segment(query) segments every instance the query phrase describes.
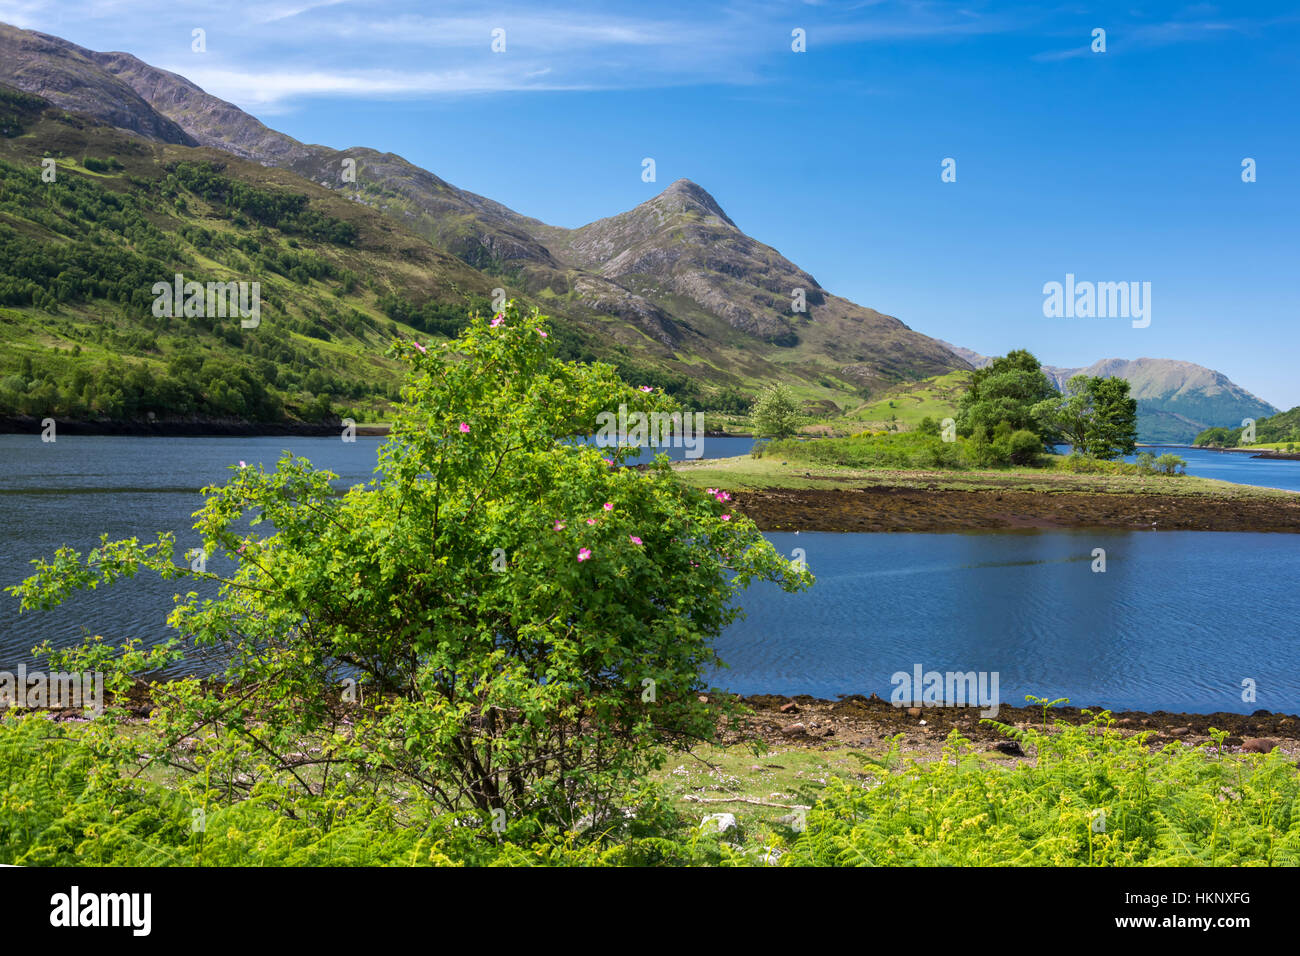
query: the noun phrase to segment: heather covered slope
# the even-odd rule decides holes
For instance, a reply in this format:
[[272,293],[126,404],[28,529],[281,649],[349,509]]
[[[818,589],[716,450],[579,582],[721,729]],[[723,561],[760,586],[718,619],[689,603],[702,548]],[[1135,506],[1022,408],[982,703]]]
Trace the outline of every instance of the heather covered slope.
[[[487,277],[371,210],[282,170],[247,162],[215,150],[153,142],[48,106],[39,98],[0,86],[0,404],[0,417],[119,422],[280,423],[332,421],[349,412],[362,420],[384,417],[401,381],[397,364],[383,355],[391,339],[455,332],[471,309],[488,309],[492,284]],[[259,282],[261,306],[257,327],[243,328],[239,317],[154,316],[154,283],[171,281],[177,272],[191,280]],[[42,160],[55,160],[56,181],[42,181]]]
[[[936,341],[915,332],[896,319],[830,294],[815,278],[770,247],[744,234],[707,190],[684,178],[630,211],[571,230],[542,226],[532,228],[560,260],[592,271],[632,289],[719,340],[735,339],[737,333],[784,348],[783,364],[809,373],[832,357],[832,374],[855,387],[873,390],[900,381],[910,381],[966,366]],[[796,290],[801,290],[804,309],[795,308]]]
[[[0,25],[0,81],[41,93],[57,105],[76,109],[151,139],[202,144],[257,162],[282,167],[375,209],[480,271],[507,294],[530,298],[593,343],[594,353],[704,396],[720,390],[750,391],[766,381],[789,380],[804,398],[848,404],[883,387],[965,367],[938,344],[893,319],[834,296],[774,250],[744,235],[702,188],[680,181],[637,209],[572,231],[547,226],[492,200],[458,188],[398,156],[362,146],[341,150],[300,143],[173,73],[153,67],[126,53],[97,53],[53,37]],[[793,288],[805,288],[809,311],[797,314],[790,307]],[[355,160],[356,182],[345,181],[344,160]]]
[[94,116],[107,124],[136,133],[149,139],[175,144],[198,145],[198,141],[174,122],[154,109],[128,82],[104,70],[95,53],[58,38],[33,31],[23,31],[0,22],[0,80],[18,89],[41,96],[57,107]]

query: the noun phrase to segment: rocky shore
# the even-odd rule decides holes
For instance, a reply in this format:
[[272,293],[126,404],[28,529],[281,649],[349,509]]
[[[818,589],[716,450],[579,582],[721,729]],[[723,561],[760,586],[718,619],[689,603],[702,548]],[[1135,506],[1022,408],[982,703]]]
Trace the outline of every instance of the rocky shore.
[[[955,728],[979,749],[994,750],[1009,756],[1025,756],[1019,744],[982,722],[980,708],[899,707],[874,694],[868,698],[856,694],[833,701],[807,696],[758,695],[740,698],[754,714],[728,731],[728,742],[738,743],[757,736],[771,747],[850,748],[885,749],[894,735],[902,734],[901,747],[905,755],[938,756],[950,731]],[[1226,731],[1225,752],[1267,753],[1277,748],[1300,758],[1300,716],[1258,710],[1250,715],[1233,713],[1194,714],[1159,711],[1113,710],[1114,729],[1124,734],[1145,734],[1153,748],[1175,743],[1191,745],[1211,743],[1210,730]],[[995,721],[1024,729],[1043,727],[1042,707],[1003,705],[999,709]],[[1107,708],[1100,706],[1061,706],[1048,709],[1046,722],[1088,723],[1093,715]]]
[[732,492],[738,508],[765,531],[910,532],[988,531],[1022,529],[1097,528],[1136,530],[1246,531],[1300,533],[1300,494],[1289,500],[1153,494],[1055,493],[1035,491],[930,489],[883,486],[866,488],[790,489]]
[[1259,459],[1284,460],[1300,461],[1300,453],[1292,453],[1272,450],[1258,453],[1251,455],[1252,458]]

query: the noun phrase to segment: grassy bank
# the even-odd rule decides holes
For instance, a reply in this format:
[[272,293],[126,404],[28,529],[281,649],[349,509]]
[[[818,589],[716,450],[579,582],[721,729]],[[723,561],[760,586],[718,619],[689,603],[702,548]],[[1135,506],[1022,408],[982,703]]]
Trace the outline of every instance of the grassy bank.
[[1169,476],[1126,472],[1078,473],[1064,467],[1065,456],[1045,456],[1059,461],[1046,468],[1014,467],[982,470],[857,468],[774,457],[741,457],[676,462],[673,467],[681,480],[695,487],[717,487],[730,491],[760,492],[793,489],[849,489],[892,488],[922,490],[1006,491],[1137,495],[1289,502],[1297,498],[1294,492],[1189,476]]
[[270,776],[242,801],[222,801],[212,785],[220,769],[181,778],[163,772],[137,776],[111,759],[112,747],[93,724],[55,723],[40,717],[0,718],[0,862],[28,865],[1077,865],[1295,865],[1300,862],[1300,783],[1291,756],[1278,747],[1266,754],[1230,752],[1218,734],[1207,745],[1154,744],[1145,733],[1123,734],[1105,714],[1085,725],[1055,723],[1045,714],[1042,726],[997,726],[1022,759],[981,747],[955,730],[924,760],[905,752],[899,735],[868,747],[781,747],[759,755],[742,746],[701,748],[691,758],[674,761],[630,792],[615,817],[566,831],[530,828],[515,820],[497,831],[470,813],[460,819],[438,816],[397,788],[356,802],[287,797]]

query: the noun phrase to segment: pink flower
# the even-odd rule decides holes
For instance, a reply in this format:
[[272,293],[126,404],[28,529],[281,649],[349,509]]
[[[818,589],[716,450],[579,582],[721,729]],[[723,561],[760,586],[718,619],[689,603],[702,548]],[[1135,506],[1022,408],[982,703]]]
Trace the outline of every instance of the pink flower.
[[632,543],[638,545],[642,545],[643,543],[641,538],[634,535],[630,535],[629,538]]
[[589,518],[586,522],[587,525],[594,525],[597,521],[593,518]]
[[603,506],[605,511],[612,511],[615,505],[611,502],[606,502]]
[[239,463],[239,467],[242,469],[247,467],[246,463],[244,460],[240,460]]
[[732,518],[730,514],[724,514],[720,516],[722,521],[728,521]]
[[538,331],[539,335],[543,338],[547,338],[547,333],[540,329]]
[[716,495],[720,489],[713,488],[708,488],[705,492],[711,495]]
[[557,520],[555,523],[554,528],[557,531],[565,529],[565,523]]
[[720,491],[715,497],[717,501],[723,502],[731,500],[731,496],[726,491]]
[[495,328],[502,324],[504,320],[502,316],[498,315],[490,322],[490,327]]
[[470,433],[470,428],[469,424],[465,422],[461,422],[459,426],[460,433]]
[[427,349],[417,341],[412,342],[416,348],[422,353],[427,353]]
[[245,549],[245,545],[241,544],[239,548],[237,549],[237,553],[243,553]]
[[641,392],[646,393],[653,391],[652,387],[648,386],[640,386],[639,389]]
[[588,560],[592,554],[591,550],[587,548],[581,548],[578,553],[577,560],[581,562]]

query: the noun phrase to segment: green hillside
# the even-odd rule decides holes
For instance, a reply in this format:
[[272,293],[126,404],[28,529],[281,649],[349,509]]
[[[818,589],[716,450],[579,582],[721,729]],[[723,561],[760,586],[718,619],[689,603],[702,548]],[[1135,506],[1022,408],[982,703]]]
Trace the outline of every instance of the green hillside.
[[[366,205],[292,174],[210,149],[148,142],[81,116],[54,109],[41,99],[0,85],[0,391],[0,418],[11,423],[51,416],[62,422],[283,423],[384,420],[400,385],[398,365],[384,355],[392,339],[453,336],[472,312],[490,310],[492,290],[501,284]],[[655,385],[697,402],[736,397],[644,361],[580,323],[566,322],[555,301],[519,299],[560,316],[553,335],[562,357],[612,360],[628,380]],[[154,316],[154,285],[177,275],[199,283],[239,281],[260,283],[260,322],[244,329],[239,316]],[[42,161],[54,160],[55,182],[42,180]]]
[[[1287,411],[1269,417],[1256,419],[1255,445],[1284,445],[1288,443],[1300,443],[1300,405]],[[1238,447],[1243,445],[1242,438],[1244,427],[1235,428],[1208,428],[1195,437],[1195,445],[1221,447]]]
[[[471,309],[489,307],[489,280],[420,239],[403,234],[375,213],[293,176],[209,150],[150,143],[46,106],[35,97],[0,88],[0,354],[0,415],[125,420],[154,416],[161,420],[317,421],[352,412],[361,420],[383,416],[398,387],[397,365],[383,356],[391,338],[455,332]],[[243,329],[239,317],[154,317],[152,287],[178,274],[199,282],[239,280],[260,282],[260,323]],[[55,161],[56,181],[42,181],[42,159]]]
[[878,429],[896,428],[903,431],[914,429],[926,417],[940,423],[944,418],[955,416],[960,397],[970,385],[971,371],[957,371],[890,389],[879,398],[861,405],[848,413],[844,418]]

